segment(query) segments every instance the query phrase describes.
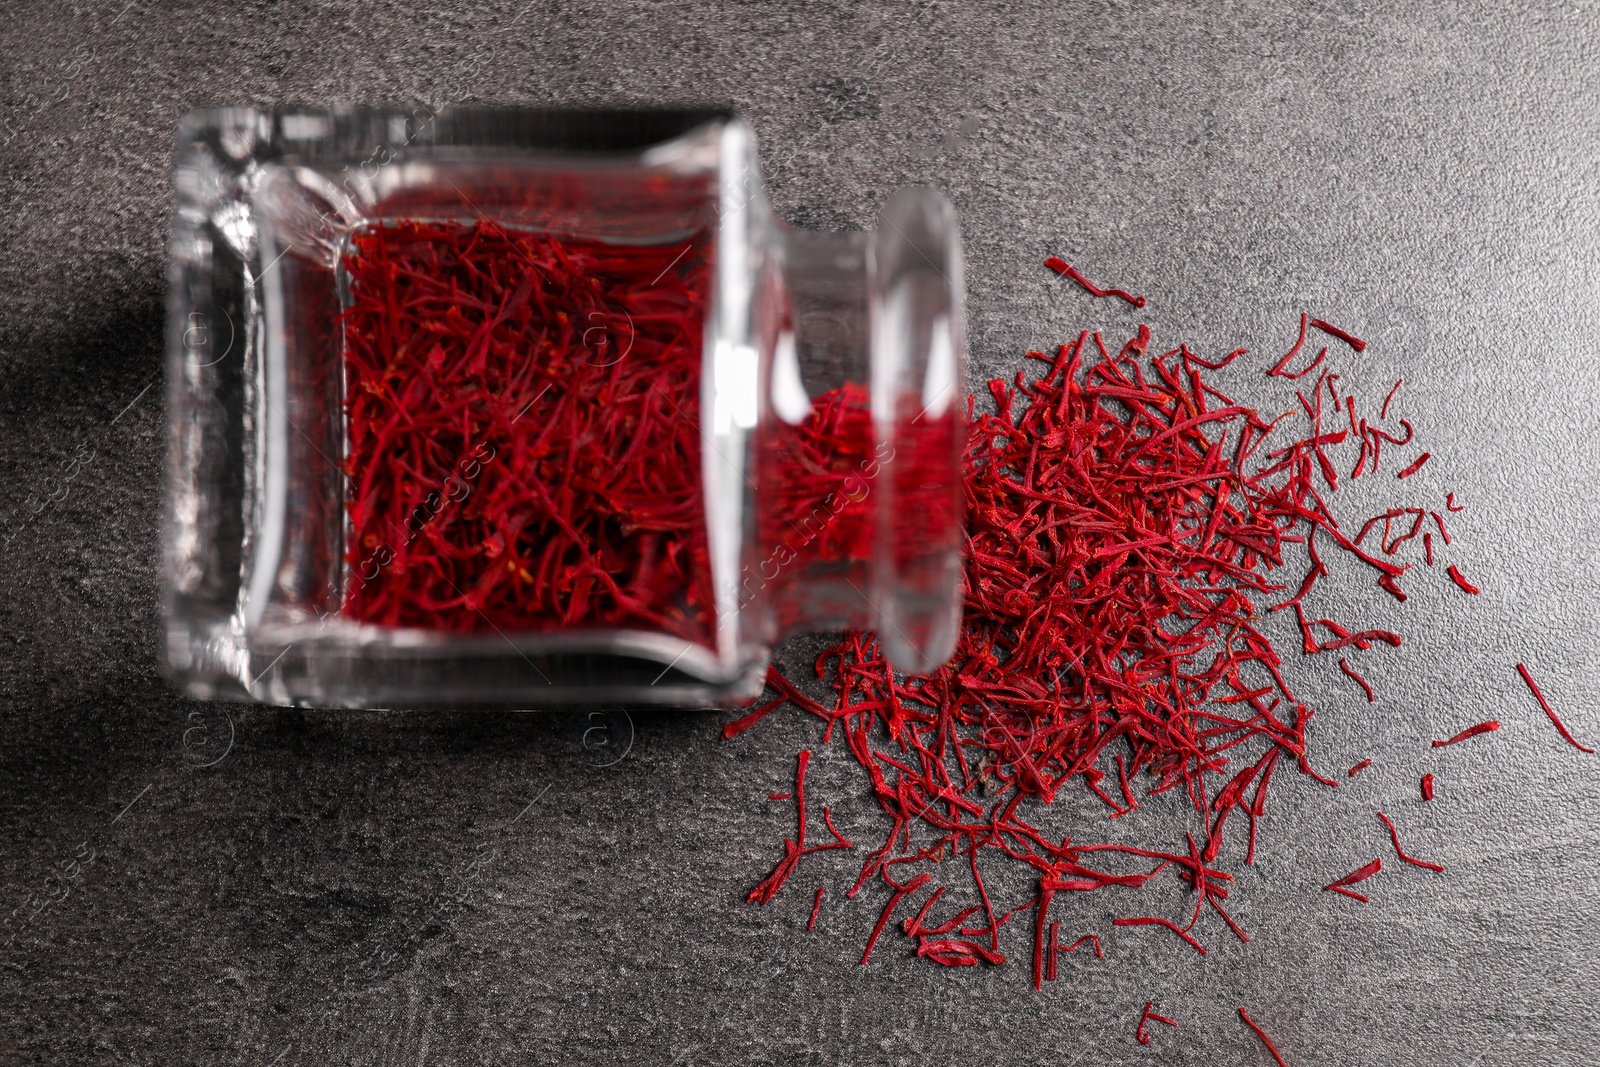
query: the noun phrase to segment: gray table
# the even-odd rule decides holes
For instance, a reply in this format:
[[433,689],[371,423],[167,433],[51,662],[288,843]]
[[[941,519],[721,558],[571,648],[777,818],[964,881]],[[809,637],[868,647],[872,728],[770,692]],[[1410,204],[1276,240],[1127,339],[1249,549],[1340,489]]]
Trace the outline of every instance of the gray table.
[[[187,1063],[1268,1063],[1233,1011],[1243,1003],[1273,1031],[1290,1064],[1582,1064],[1597,1056],[1600,764],[1557,739],[1510,667],[1527,660],[1580,738],[1600,739],[1593,673],[1600,564],[1597,198],[1597,21],[1592,8],[1395,2],[1305,14],[1302,4],[1128,5],[499,3],[406,12],[403,5],[68,3],[11,4],[0,43],[0,538],[0,708],[0,915],[20,915],[0,956],[0,1062]],[[763,798],[790,780],[793,752],[818,740],[802,715],[781,716],[727,744],[716,713],[636,713],[628,757],[596,769],[563,716],[325,713],[191,704],[157,675],[157,516],[165,425],[158,374],[170,149],[176,117],[195,104],[402,100],[613,103],[731,98],[759,132],[776,208],[802,226],[865,228],[892,189],[918,181],[945,189],[965,220],[975,381],[1089,325],[1127,332],[1135,315],[1083,297],[1039,267],[1047,253],[1148,294],[1156,338],[1280,351],[1305,308],[1370,339],[1346,367],[1371,391],[1404,374],[1406,403],[1435,457],[1417,484],[1464,499],[1453,558],[1486,589],[1473,601],[1434,579],[1401,607],[1353,581],[1332,592],[1336,611],[1405,632],[1404,648],[1362,660],[1381,697],[1368,706],[1328,663],[1292,665],[1324,712],[1311,733],[1322,767],[1377,762],[1345,789],[1286,779],[1263,830],[1260,860],[1231,900],[1253,943],[1213,942],[1205,960],[1159,932],[1118,932],[1106,962],[1068,958],[1058,983],[1035,995],[1024,967],[936,974],[890,942],[865,969],[854,963],[882,896],[831,905],[808,936],[809,878],[761,910],[741,901],[774,860],[793,811]],[[1447,865],[1444,876],[1405,868],[1365,908],[1316,888],[1388,848],[1373,808],[1400,816],[1413,849]],[[814,761],[812,788],[865,836],[880,830],[846,754],[834,747]],[[1425,742],[1490,716],[1507,724],[1493,739],[1434,754]],[[1146,999],[1182,1023],[1141,1048],[1132,1027]],[[822,855],[809,870],[838,887],[855,860]],[[1383,506],[1394,485],[1363,484],[1348,507]],[[1274,395],[1254,372],[1229,379],[1254,403]],[[1414,799],[1422,770],[1438,771],[1439,800]]]

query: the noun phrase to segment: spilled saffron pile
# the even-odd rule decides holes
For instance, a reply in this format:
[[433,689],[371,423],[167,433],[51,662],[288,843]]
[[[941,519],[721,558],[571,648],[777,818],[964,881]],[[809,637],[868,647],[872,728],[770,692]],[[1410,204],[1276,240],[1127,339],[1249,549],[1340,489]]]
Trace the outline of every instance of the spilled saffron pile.
[[[1113,927],[1165,929],[1203,955],[1217,933],[1250,939],[1225,905],[1239,864],[1251,864],[1273,774],[1287,768],[1334,787],[1307,752],[1313,705],[1292,688],[1262,621],[1280,611],[1294,619],[1300,654],[1334,656],[1368,701],[1377,697],[1348,657],[1402,641],[1399,634],[1321,616],[1314,604],[1332,559],[1369,574],[1376,590],[1403,602],[1419,573],[1477,594],[1458,567],[1434,568],[1451,537],[1443,514],[1461,510],[1454,500],[1408,503],[1366,520],[1338,516],[1332,504],[1341,483],[1395,469],[1384,461],[1413,442],[1412,425],[1389,414],[1400,384],[1371,406],[1342,385],[1327,349],[1305,352],[1312,329],[1360,352],[1364,342],[1322,320],[1301,316],[1298,339],[1265,373],[1298,383],[1294,408],[1273,418],[1229,397],[1206,377],[1248,353],[1204,360],[1186,345],[1155,355],[1148,327],[1116,349],[1088,331],[1053,354],[1028,352],[1034,370],[989,383],[989,403],[969,402],[965,471],[968,532],[963,630],[953,659],[928,676],[896,676],[871,633],[851,633],[819,655],[814,670],[832,697],[820,702],[775,669],[768,676],[775,697],[724,729],[733,738],[785,703],[821,720],[820,742],[843,741],[885,817],[885,835],[869,847],[847,897],[881,882],[889,894],[864,942],[864,964],[888,933],[932,966],[1003,965],[1020,948],[1037,986],[1056,977],[1059,954],[1101,937],[1064,935],[1051,907],[1062,895],[1142,887],[1165,872],[1194,896],[1179,915],[1122,913]],[[1198,831],[1178,828],[1171,849],[1072,841],[1039,828],[1044,808],[1066,789],[1088,789],[1115,820],[1139,808],[1141,799],[1177,790],[1201,817]],[[807,845],[806,752],[801,752],[793,793],[801,826],[776,867],[749,895],[752,902],[770,902],[813,851],[854,849],[823,808],[827,839]],[[1378,859],[1326,887],[1363,902],[1354,886],[1383,870]],[[1048,265],[1093,294],[1144,303],[1125,291],[1099,288],[1054,259]],[[1001,899],[994,883],[1025,867],[1028,892]],[[1400,860],[1436,871],[1439,865],[1404,854],[1393,821],[1381,814]],[[1427,452],[1393,475],[1408,496]],[[1168,1022],[1145,1007],[1137,1037],[1147,1041],[1149,1020]],[[816,886],[808,928],[824,906],[824,886]],[[1241,1008],[1240,1016],[1278,1057],[1268,1037]],[[1447,743],[1496,728],[1484,723]]]
[[715,625],[701,480],[699,397],[709,264],[703,235],[672,246],[616,245],[510,230],[486,221],[471,225],[401,221],[358,231],[344,260],[349,300],[342,316],[349,523],[345,614],[364,622],[462,632],[595,626],[644,628],[708,644]]

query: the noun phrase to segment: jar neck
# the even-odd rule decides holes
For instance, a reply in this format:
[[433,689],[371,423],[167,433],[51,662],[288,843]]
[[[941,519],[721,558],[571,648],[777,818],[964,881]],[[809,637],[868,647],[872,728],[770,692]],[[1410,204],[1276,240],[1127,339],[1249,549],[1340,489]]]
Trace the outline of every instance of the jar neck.
[[910,673],[931,670],[953,653],[959,619],[962,498],[961,451],[965,440],[959,239],[948,203],[924,188],[901,193],[886,206],[876,233],[835,234],[788,230],[781,232],[788,305],[765,377],[762,417],[755,436],[755,545],[747,557],[745,594],[760,600],[776,634],[839,629],[874,629],[891,664]]

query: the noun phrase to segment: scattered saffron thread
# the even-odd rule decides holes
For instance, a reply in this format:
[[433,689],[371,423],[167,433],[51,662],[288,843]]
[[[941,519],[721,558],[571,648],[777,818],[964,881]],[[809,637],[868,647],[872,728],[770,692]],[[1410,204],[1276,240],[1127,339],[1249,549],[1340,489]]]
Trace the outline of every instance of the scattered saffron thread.
[[1156,1013],[1152,1011],[1152,1002],[1146,1002],[1136,1030],[1136,1038],[1141,1045],[1148,1045],[1152,1040],[1146,1029],[1147,1022],[1156,1021],[1176,1028],[1179,1024],[1174,1020]]
[[1434,787],[1435,777],[1431,772],[1423,775],[1420,782],[1420,786],[1421,796],[1424,801],[1429,801],[1433,799],[1434,795]]
[[1347,773],[1347,777],[1353,777],[1371,765],[1373,761],[1369,757],[1352,766]]
[[813,929],[819,915],[825,888],[825,884],[819,884],[817,888],[812,909],[806,927],[808,931]]
[[1404,479],[1416,473],[1431,457],[1431,453],[1427,452],[1423,452],[1415,461],[1402,470],[1397,475],[1397,479]]
[[1385,825],[1389,831],[1394,849],[1398,858],[1407,863],[1442,873],[1444,869],[1441,865],[1418,859],[1406,854],[1399,843],[1397,831],[1391,819],[1380,810],[1376,815]]
[[1500,723],[1496,720],[1489,720],[1466,729],[1446,740],[1432,740],[1432,747],[1437,748],[1449,746],[1486,733],[1500,730]]
[[[1298,394],[1299,407],[1272,419],[1226,396],[1202,375],[1244,353],[1203,361],[1184,344],[1155,356],[1147,326],[1118,349],[1088,330],[1053,354],[1027,352],[1036,370],[989,382],[983,409],[969,397],[963,483],[967,516],[963,620],[954,657],[929,675],[895,676],[872,633],[851,632],[817,656],[814,675],[832,694],[818,702],[774,670],[769,688],[820,722],[824,742],[839,736],[861,769],[864,785],[887,816],[883,840],[863,857],[850,899],[881,881],[889,892],[862,958],[868,958],[901,905],[930,879],[904,879],[904,864],[938,879],[912,916],[894,924],[930,966],[969,967],[1007,962],[1000,942],[1008,925],[1029,937],[1035,985],[1048,981],[1061,949],[1051,901],[1059,893],[1142,887],[1159,876],[1177,877],[1191,893],[1192,911],[1177,920],[1148,915],[1114,918],[1114,927],[1161,925],[1203,955],[1200,922],[1209,911],[1241,942],[1250,939],[1228,912],[1227,830],[1246,820],[1242,861],[1250,866],[1274,771],[1282,761],[1321,784],[1337,786],[1311,762],[1306,729],[1315,713],[1284,678],[1280,654],[1258,624],[1265,613],[1293,610],[1306,655],[1402,644],[1400,634],[1350,627],[1312,611],[1333,550],[1370,571],[1383,591],[1404,601],[1400,584],[1410,565],[1391,559],[1429,517],[1423,508],[1394,509],[1357,534],[1331,510],[1340,447],[1360,449],[1377,469],[1379,441],[1405,445],[1416,435],[1407,421],[1395,435],[1358,419],[1354,396],[1324,359]],[[1205,834],[1171,851],[1120,844],[1081,844],[1047,835],[1028,818],[1070,785],[1088,791],[1114,820],[1134,810],[1146,796],[1175,791],[1206,817]],[[1019,900],[1000,901],[980,858],[1026,866],[1033,891]],[[843,422],[797,426],[801,440],[845,433]],[[1274,371],[1290,368],[1311,321],[1303,315],[1301,337]],[[953,884],[952,869],[971,872],[965,891]],[[1383,528],[1382,546],[1362,546],[1374,528]],[[1331,889],[1365,901],[1345,884]],[[767,714],[764,704],[738,722]]]
[[1086,942],[1092,942],[1095,952],[1097,958],[1103,959],[1104,955],[1100,940],[1097,935],[1089,934],[1081,937],[1071,945],[1065,948],[1064,951],[1071,952],[1075,950]]
[[1242,1005],[1238,1010],[1239,1016],[1261,1041],[1272,1056],[1278,1067],[1289,1067],[1283,1058],[1269,1036],[1247,1013]]
[[1404,380],[1403,378],[1397,381],[1389,393],[1385,398],[1380,411],[1380,419],[1387,419],[1390,404],[1398,392]]
[[1518,663],[1516,669],[1541,707],[1560,734],[1568,743],[1582,752],[1593,754],[1595,749],[1582,745],[1574,738],[1549,704],[1524,664]]
[[1338,892],[1364,903],[1369,902],[1367,897],[1348,888],[1365,880],[1382,870],[1381,857],[1323,887],[1324,891]]
[[851,848],[854,844],[839,834],[832,824],[828,806],[823,807],[824,823],[834,840],[828,844],[805,846],[807,821],[805,783],[808,765],[812,754],[808,749],[799,753],[797,760],[796,783],[792,796],[796,800],[798,827],[795,838],[784,840],[785,854],[771,873],[749,893],[747,903],[768,904],[794,871],[802,857],[815,852]]
[[1081,273],[1058,257],[1053,256],[1045,259],[1045,265],[1054,271],[1073,280],[1086,291],[1096,297],[1114,297],[1122,299],[1136,308],[1144,308],[1147,299],[1142,295],[1135,296],[1124,290],[1116,288],[1101,288],[1088,281]]
[[1477,595],[1481,593],[1480,588],[1467,581],[1463,575],[1455,565],[1450,565],[1447,569],[1447,573],[1454,583],[1465,592],[1472,595]]
[[1200,955],[1204,956],[1208,954],[1206,949],[1184,929],[1170,921],[1159,917],[1126,917],[1128,918],[1113,918],[1113,925],[1120,926],[1159,925],[1170,930],[1196,950]]
[[1364,351],[1366,343],[1345,331],[1333,326],[1321,319],[1311,319],[1310,325],[1343,341],[1358,353]]
[[1358,683],[1364,692],[1368,703],[1375,702],[1375,694],[1369,683],[1359,674],[1350,668],[1345,658],[1341,658],[1339,664],[1341,671]]

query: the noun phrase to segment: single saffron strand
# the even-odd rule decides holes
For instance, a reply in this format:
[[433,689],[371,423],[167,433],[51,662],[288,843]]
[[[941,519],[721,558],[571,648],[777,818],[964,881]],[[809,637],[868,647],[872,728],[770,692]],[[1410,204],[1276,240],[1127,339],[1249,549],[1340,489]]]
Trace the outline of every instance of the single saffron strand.
[[1266,371],[1266,376],[1284,376],[1284,370],[1304,345],[1309,317],[1302,312],[1300,331],[1296,341],[1282,358],[1271,368]]
[[808,931],[813,929],[819,914],[825,888],[825,884],[819,884],[815,895],[814,904],[806,927]]
[[1152,1007],[1152,1002],[1146,1002],[1136,1030],[1136,1038],[1140,1044],[1148,1045],[1151,1041],[1151,1037],[1146,1031],[1146,1022],[1151,1021],[1157,1021],[1175,1027],[1179,1024],[1176,1021],[1153,1012]]
[[1431,801],[1434,796],[1434,784],[1435,780],[1434,776],[1431,772],[1423,775],[1420,782],[1421,796],[1424,801]]
[[1311,319],[1310,325],[1343,341],[1358,353],[1364,351],[1366,343],[1362,340],[1341,329],[1333,326],[1321,319]]
[[1356,900],[1362,903],[1369,903],[1369,898],[1363,894],[1345,887],[1339,886],[1330,887],[1332,892],[1341,894]]
[[1099,938],[1096,935],[1090,934],[1081,937],[1071,945],[1065,948],[1064,951],[1071,952],[1075,950],[1086,942],[1092,942],[1097,958],[1103,959],[1104,955]]
[[1114,288],[1100,288],[1089,281],[1074,268],[1058,257],[1052,256],[1045,260],[1045,265],[1058,273],[1071,279],[1092,295],[1098,297],[1117,297],[1127,302],[1136,308],[1143,308],[1147,301],[1143,295],[1135,296],[1122,289]]
[[758,706],[740,718],[723,726],[723,736],[725,740],[731,740],[753,726],[771,712],[786,703],[788,699],[786,696],[779,696],[773,700]]
[[1306,376],[1322,364],[1328,353],[1327,347],[1323,347],[1314,360],[1303,369],[1297,372],[1290,372],[1277,367],[1267,372],[1269,376],[1281,377],[1292,380],[1297,380]]
[[1391,403],[1403,383],[1403,377],[1396,382],[1394,386],[1386,397],[1380,411],[1380,419],[1386,419],[1388,410]]
[[1481,593],[1481,589],[1467,581],[1455,565],[1450,565],[1447,569],[1447,575],[1465,592],[1472,595],[1477,595]]
[[1431,453],[1425,451],[1411,464],[1397,474],[1397,479],[1405,479],[1418,471],[1431,457]]
[[1347,773],[1347,777],[1353,777],[1371,765],[1373,761],[1369,757],[1352,766]]
[[1446,546],[1451,545],[1451,538],[1441,515],[1437,512],[1429,512],[1430,516],[1434,519]]
[[1444,869],[1441,865],[1415,858],[1405,853],[1400,845],[1396,829],[1391,819],[1380,810],[1376,815],[1388,828],[1397,857],[1406,862],[1414,865],[1442,873]]
[[898,888],[893,892],[869,938],[860,961],[861,966],[867,964],[877,941],[895,909],[905,897],[910,895],[932,880],[930,874],[923,872],[916,876],[902,888]]
[[1345,658],[1341,658],[1339,664],[1341,671],[1357,682],[1364,691],[1368,702],[1375,702],[1375,694],[1369,683],[1359,674],[1350,668]]
[[1449,512],[1459,512],[1465,510],[1465,505],[1456,505],[1454,501],[1454,492],[1447,493],[1446,505]]
[[1550,706],[1539,688],[1524,665],[1519,662],[1515,667],[1540,705],[1563,738],[1574,747],[1586,753],[1593,754],[1595,749],[1587,747],[1576,741]]
[[1344,892],[1366,902],[1366,898],[1347,890],[1348,887],[1364,881],[1382,870],[1381,858],[1376,858],[1368,864],[1346,875],[1323,887],[1324,891]]
[[1164,926],[1176,934],[1203,956],[1208,954],[1206,949],[1184,929],[1163,918],[1157,917],[1138,917],[1134,918],[1113,918],[1113,926],[1157,925]]
[[1050,923],[1049,936],[1049,946],[1046,960],[1045,975],[1045,981],[1056,981],[1058,976],[1059,931],[1060,921],[1055,920]]
[[1448,740],[1432,740],[1432,747],[1436,748],[1450,746],[1484,733],[1499,731],[1500,723],[1496,720],[1490,720],[1473,726],[1462,731]]
[[1279,1067],[1289,1067],[1270,1038],[1266,1033],[1247,1013],[1242,1005],[1237,1011],[1240,1017],[1262,1042]]

